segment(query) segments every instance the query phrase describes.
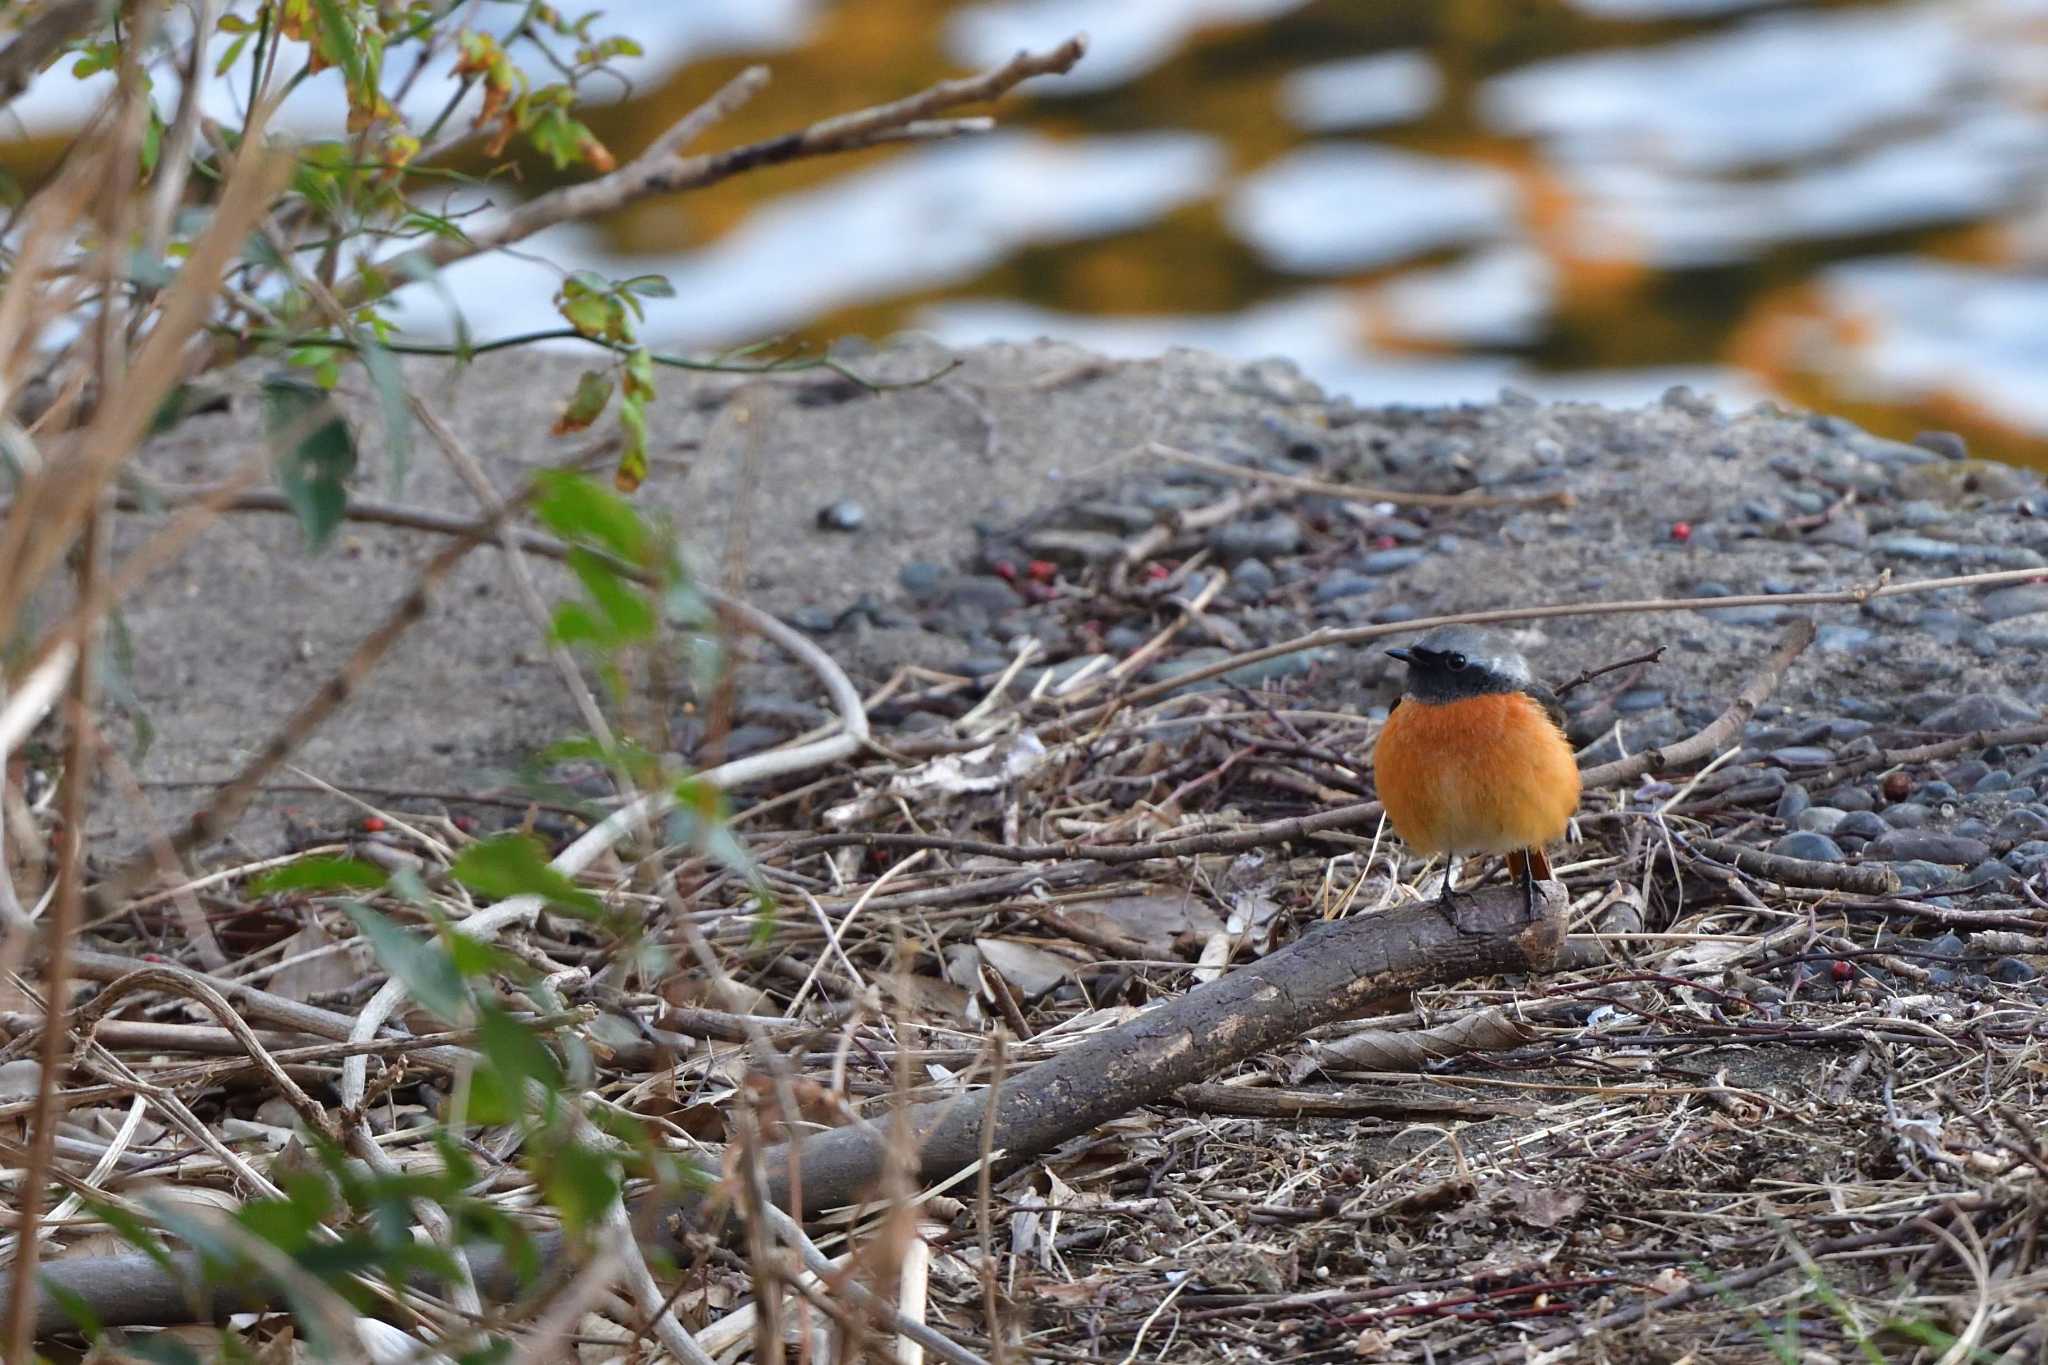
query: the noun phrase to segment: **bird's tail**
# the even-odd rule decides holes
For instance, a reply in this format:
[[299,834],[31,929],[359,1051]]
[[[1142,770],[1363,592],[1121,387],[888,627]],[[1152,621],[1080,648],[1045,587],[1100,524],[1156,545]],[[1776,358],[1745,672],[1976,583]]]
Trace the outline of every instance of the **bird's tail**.
[[1505,860],[1507,869],[1511,877],[1520,880],[1526,872],[1536,881],[1552,880],[1553,874],[1546,852],[1540,848],[1528,848],[1507,852]]

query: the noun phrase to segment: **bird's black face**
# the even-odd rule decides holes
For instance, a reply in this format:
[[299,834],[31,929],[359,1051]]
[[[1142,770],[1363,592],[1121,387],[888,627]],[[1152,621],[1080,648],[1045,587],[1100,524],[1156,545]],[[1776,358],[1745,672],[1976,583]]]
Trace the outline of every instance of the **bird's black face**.
[[1520,690],[1530,685],[1533,677],[1525,660],[1497,633],[1470,626],[1446,626],[1430,632],[1412,646],[1388,650],[1389,654],[1408,665],[1407,694],[1419,701],[1436,703]]

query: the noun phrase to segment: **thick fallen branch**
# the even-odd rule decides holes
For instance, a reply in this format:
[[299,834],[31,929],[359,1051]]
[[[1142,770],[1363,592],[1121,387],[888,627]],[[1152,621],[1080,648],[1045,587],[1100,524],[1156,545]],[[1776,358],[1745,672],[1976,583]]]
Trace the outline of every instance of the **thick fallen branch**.
[[[1557,884],[1544,884],[1541,917],[1524,925],[1520,889],[1495,887],[1467,897],[1460,908],[1461,932],[1429,903],[1339,921],[1163,1005],[1118,1029],[1088,1039],[1004,1082],[993,1105],[984,1090],[912,1107],[904,1121],[915,1142],[913,1178],[934,1183],[973,1165],[986,1147],[1001,1151],[1006,1164],[1025,1161],[1145,1104],[1168,1102],[1175,1091],[1322,1026],[1344,1019],[1389,994],[1491,974],[1543,970],[1563,943],[1566,896]],[[276,1291],[252,1278],[221,1286],[201,1286],[191,1256],[172,1256],[168,1269],[141,1254],[56,1260],[43,1268],[44,1285],[82,1304],[105,1326],[198,1322],[270,1305]],[[787,1205],[793,1168],[799,1171],[804,1216],[867,1199],[885,1174],[894,1122],[884,1119],[824,1132],[762,1154],[769,1198]],[[640,1220],[673,1256],[689,1258],[688,1233],[717,1224],[725,1211],[713,1195],[644,1209]],[[472,1264],[480,1291],[502,1299],[523,1290],[502,1248],[472,1248]],[[39,1335],[69,1331],[70,1320],[46,1291],[35,1305]],[[543,1265],[563,1260],[559,1233],[540,1237]],[[996,1124],[985,1145],[981,1125],[992,1112]]]

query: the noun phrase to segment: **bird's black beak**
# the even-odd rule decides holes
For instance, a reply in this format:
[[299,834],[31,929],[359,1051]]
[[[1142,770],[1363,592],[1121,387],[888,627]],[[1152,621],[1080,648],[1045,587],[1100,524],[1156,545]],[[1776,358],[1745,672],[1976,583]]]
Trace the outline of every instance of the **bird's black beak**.
[[1415,662],[1415,657],[1412,649],[1407,647],[1388,649],[1386,652],[1389,656],[1406,664],[1411,664]]

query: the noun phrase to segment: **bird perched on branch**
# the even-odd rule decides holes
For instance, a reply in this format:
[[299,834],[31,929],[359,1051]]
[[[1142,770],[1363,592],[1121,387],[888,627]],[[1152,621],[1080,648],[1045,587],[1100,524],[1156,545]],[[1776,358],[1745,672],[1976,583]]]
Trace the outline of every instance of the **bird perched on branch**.
[[1381,730],[1374,755],[1375,781],[1384,808],[1398,836],[1418,853],[1448,857],[1439,905],[1455,925],[1451,860],[1463,855],[1505,854],[1510,872],[1519,877],[1529,918],[1535,915],[1534,880],[1552,876],[1544,847],[1563,836],[1582,791],[1577,764],[1562,729],[1563,711],[1553,693],[1535,680],[1525,659],[1498,633],[1470,626],[1445,626],[1430,632],[1414,645],[1387,651],[1407,665],[1406,689]]

